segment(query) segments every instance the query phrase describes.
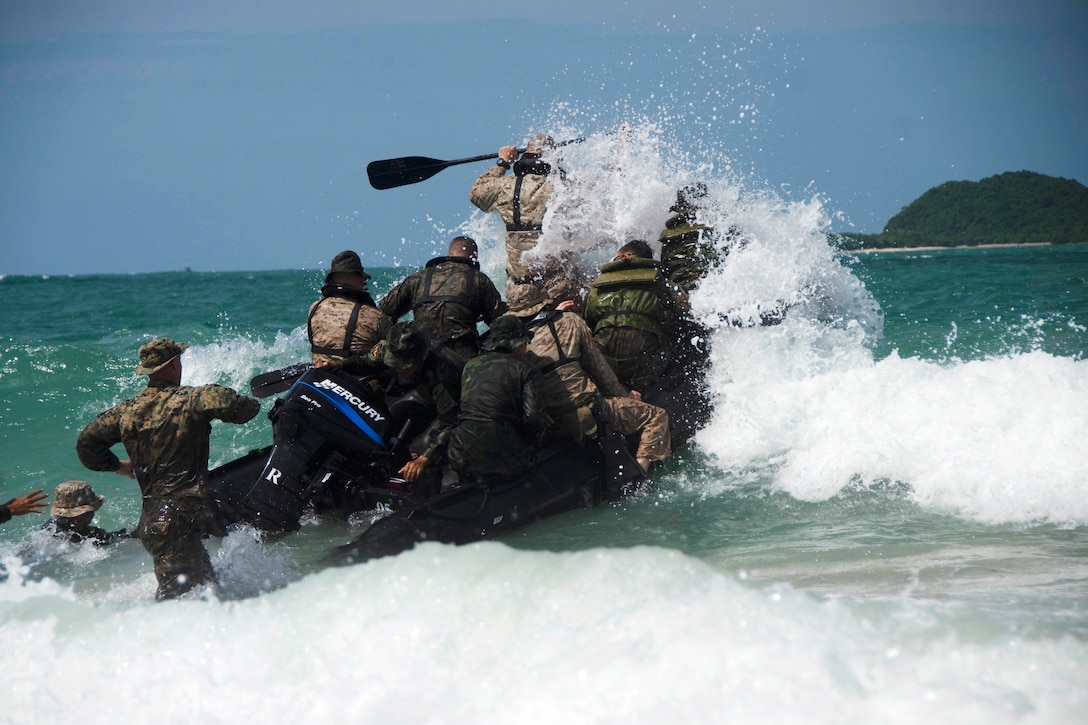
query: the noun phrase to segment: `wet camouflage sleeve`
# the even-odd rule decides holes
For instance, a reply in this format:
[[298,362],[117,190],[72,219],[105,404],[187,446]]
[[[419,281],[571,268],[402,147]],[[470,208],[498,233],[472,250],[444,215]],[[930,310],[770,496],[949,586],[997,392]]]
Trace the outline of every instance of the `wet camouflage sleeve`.
[[90,470],[108,472],[116,471],[120,464],[120,459],[109,449],[114,445],[121,442],[120,421],[122,407],[125,402],[98,415],[94,421],[82,430],[78,438],[76,448],[78,457],[82,464]]
[[507,169],[498,165],[494,165],[483,172],[470,189],[469,196],[471,203],[486,213],[494,210],[499,200],[506,183],[504,179]]
[[82,463],[92,470],[111,471],[117,468],[118,462],[110,447],[122,441],[144,497],[190,495],[203,496],[208,464],[211,421],[216,419],[231,423],[244,423],[254,418],[260,408],[259,401],[239,394],[232,389],[217,385],[193,387],[168,384],[154,380],[143,392],[101,414],[81,432],[77,442],[77,453]]
[[619,397],[628,396],[629,392],[620,382],[601,351],[593,339],[588,325],[576,314],[567,312],[561,315],[557,324],[561,338],[569,340],[570,349],[578,350],[581,357],[581,364],[604,397]]
[[444,455],[453,429],[456,425],[460,408],[461,382],[461,362],[447,350],[440,348],[431,352],[422,374],[422,378],[417,385],[419,392],[433,403],[437,412],[437,417],[425,435],[423,455],[432,458]]
[[379,309],[394,322],[411,311],[416,297],[421,273],[415,272],[404,279],[391,289],[379,303]]

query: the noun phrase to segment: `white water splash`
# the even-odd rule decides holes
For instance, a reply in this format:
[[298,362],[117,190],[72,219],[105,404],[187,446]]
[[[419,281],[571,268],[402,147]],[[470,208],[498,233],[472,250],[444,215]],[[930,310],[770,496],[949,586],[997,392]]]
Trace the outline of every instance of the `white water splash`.
[[835,713],[842,721],[904,723],[932,720],[1071,722],[1080,711],[1085,644],[1071,637],[1053,641],[1014,635],[962,642],[919,603],[898,600],[862,610],[848,601],[815,598],[785,586],[754,588],[686,556],[658,549],[601,550],[562,554],[518,551],[492,542],[456,548],[426,545],[398,557],[321,573],[259,598],[236,602],[182,600],[159,604],[93,605],[56,594],[35,600],[37,591],[0,584],[0,632],[9,697],[4,709],[31,723],[47,701],[49,719],[103,722],[121,712],[132,718],[166,723],[205,722],[449,722],[808,722],[813,713]]

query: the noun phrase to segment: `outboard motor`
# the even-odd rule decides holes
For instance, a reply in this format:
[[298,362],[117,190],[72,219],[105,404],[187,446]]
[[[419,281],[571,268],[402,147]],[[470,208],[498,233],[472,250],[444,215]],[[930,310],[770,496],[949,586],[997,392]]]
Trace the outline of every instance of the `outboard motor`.
[[[231,519],[247,522],[264,531],[290,531],[299,529],[299,520],[306,506],[317,493],[347,489],[368,467],[377,467],[383,477],[387,472],[397,431],[391,415],[379,395],[350,375],[329,368],[314,368],[305,372],[268,414],[273,424],[273,446],[215,470],[209,476],[209,489]],[[267,456],[258,472],[258,462],[266,452]]]

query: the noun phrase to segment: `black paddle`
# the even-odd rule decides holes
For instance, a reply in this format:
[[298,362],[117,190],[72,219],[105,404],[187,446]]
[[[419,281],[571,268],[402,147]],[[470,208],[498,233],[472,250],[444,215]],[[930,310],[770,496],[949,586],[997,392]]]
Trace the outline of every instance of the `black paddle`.
[[[421,182],[435,175],[444,169],[452,166],[498,158],[498,153],[493,153],[453,160],[443,160],[418,156],[413,156],[373,161],[367,165],[368,178],[373,188],[383,190]],[[556,148],[584,141],[588,136],[557,143]],[[520,155],[525,149],[517,149]]]
[[296,380],[313,367],[311,363],[296,363],[296,364],[255,376],[250,380],[250,388],[253,396],[257,398],[265,398],[286,390],[290,388]]
[[368,178],[373,188],[381,190],[417,183],[426,180],[446,168],[457,165],[498,158],[498,154],[494,153],[466,158],[446,161],[427,157],[415,156],[373,161],[368,164],[367,169]]

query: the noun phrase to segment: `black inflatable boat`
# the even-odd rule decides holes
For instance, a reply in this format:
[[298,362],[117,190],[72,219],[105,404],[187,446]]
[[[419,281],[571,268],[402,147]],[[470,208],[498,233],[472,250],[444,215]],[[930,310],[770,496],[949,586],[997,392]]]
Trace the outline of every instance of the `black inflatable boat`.
[[528,475],[451,485],[432,495],[395,477],[406,456],[404,442],[429,422],[430,412],[408,395],[387,407],[381,397],[352,377],[336,370],[311,368],[303,373],[268,414],[273,423],[273,444],[215,469],[209,473],[209,489],[227,523],[245,523],[268,533],[296,531],[307,508],[345,518],[355,512],[376,509],[390,511],[349,544],[334,550],[330,563],[350,563],[397,553],[425,540],[461,544],[503,533],[555,514],[619,497],[645,479],[621,435],[605,433],[595,445],[581,446],[570,444],[544,449]]

